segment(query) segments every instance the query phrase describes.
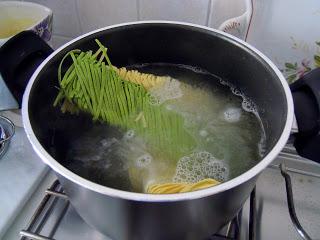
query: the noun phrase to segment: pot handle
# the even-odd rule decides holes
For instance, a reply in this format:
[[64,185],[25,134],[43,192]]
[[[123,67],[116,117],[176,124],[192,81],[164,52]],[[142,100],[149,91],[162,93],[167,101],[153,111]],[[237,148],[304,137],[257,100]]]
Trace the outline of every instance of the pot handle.
[[290,85],[293,97],[295,112],[298,128],[298,133],[294,133],[294,145],[299,155],[320,163],[320,68],[316,68],[299,79],[295,82]]
[[53,52],[53,49],[43,40],[36,34],[32,31],[23,31],[8,40],[0,49],[0,72],[2,75],[3,79],[10,91],[17,101],[21,109],[21,107],[23,94],[30,78],[33,73],[43,60]]

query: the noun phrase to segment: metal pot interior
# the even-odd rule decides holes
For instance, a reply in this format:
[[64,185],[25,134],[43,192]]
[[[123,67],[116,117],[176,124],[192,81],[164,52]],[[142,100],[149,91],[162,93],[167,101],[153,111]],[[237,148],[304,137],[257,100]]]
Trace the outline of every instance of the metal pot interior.
[[55,159],[64,166],[66,157],[66,151],[70,142],[78,138],[84,130],[93,126],[91,118],[85,115],[75,116],[61,113],[59,108],[54,108],[52,104],[58,92],[57,72],[60,61],[67,52],[74,49],[89,50],[98,49],[93,39],[98,39],[110,49],[109,56],[115,66],[126,66],[134,64],[158,62],[189,65],[199,67],[227,80],[238,88],[255,103],[262,121],[266,135],[266,154],[271,151],[282,134],[287,120],[287,105],[286,96],[282,85],[273,69],[255,52],[234,39],[216,32],[187,25],[159,23],[136,24],[120,26],[95,32],[86,36],[59,50],[41,70],[34,81],[29,95],[28,110],[30,122],[36,137],[43,147]]

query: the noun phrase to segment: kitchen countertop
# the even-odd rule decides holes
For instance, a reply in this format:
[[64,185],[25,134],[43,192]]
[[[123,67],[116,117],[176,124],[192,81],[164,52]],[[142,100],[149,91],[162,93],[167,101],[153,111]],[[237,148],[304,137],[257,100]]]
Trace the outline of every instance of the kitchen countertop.
[[10,92],[3,79],[2,80],[1,72],[0,75],[0,100],[1,98],[0,105],[0,111],[9,109],[13,109],[18,108],[18,104],[16,100],[14,98]]
[[41,181],[49,169],[36,154],[28,140],[23,128],[19,127],[16,127],[14,135],[4,156],[0,160],[0,190],[1,194],[0,203],[0,239],[12,223]]

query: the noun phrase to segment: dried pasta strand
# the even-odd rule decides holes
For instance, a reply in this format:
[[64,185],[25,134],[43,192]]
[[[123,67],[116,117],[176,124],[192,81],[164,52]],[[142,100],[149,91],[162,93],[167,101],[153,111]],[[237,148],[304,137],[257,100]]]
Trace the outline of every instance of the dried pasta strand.
[[143,86],[146,90],[150,90],[152,88],[157,87],[161,87],[166,81],[170,81],[171,78],[167,76],[158,76],[151,74],[146,73],[142,73],[136,70],[128,70],[124,67],[118,68],[113,66],[113,67],[115,71],[122,79],[138,84]]

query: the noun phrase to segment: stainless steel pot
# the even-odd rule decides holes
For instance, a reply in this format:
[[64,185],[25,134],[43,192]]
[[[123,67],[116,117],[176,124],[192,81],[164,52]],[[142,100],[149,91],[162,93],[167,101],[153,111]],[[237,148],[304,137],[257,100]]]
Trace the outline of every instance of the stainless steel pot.
[[[293,104],[291,92],[283,76],[271,61],[256,49],[248,44],[228,34],[209,28],[191,24],[161,21],[149,21],[116,25],[100,29],[81,36],[62,46],[43,61],[31,77],[23,97],[22,111],[25,130],[32,145],[40,158],[55,171],[73,206],[86,222],[113,239],[121,240],[128,239],[202,239],[216,232],[237,214],[252,190],[259,175],[273,160],[285,145],[290,134],[293,118]],[[121,191],[97,184],[81,177],[64,167],[64,149],[68,147],[68,142],[77,136],[77,130],[92,124],[86,119],[74,121],[74,117],[61,115],[60,110],[51,107],[57,92],[57,68],[63,56],[72,49],[80,49],[84,50],[95,49],[94,41],[95,37],[110,48],[110,56],[115,66],[124,66],[136,63],[155,62],[178,63],[200,67],[227,79],[239,88],[256,103],[267,135],[266,154],[260,162],[248,171],[231,180],[211,188],[187,193],[164,195],[154,195]]]

